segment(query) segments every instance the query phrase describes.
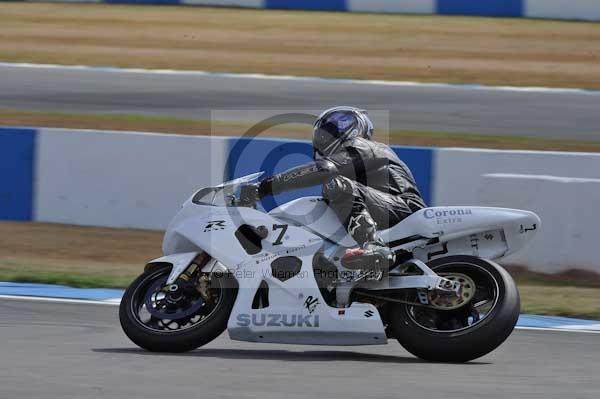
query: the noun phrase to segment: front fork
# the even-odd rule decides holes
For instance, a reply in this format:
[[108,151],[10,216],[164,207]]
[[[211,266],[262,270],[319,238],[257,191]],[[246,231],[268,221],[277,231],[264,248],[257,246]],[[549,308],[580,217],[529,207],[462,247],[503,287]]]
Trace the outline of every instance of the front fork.
[[174,284],[178,278],[185,278],[185,274],[191,274],[195,269],[191,271],[187,268],[193,265],[200,267],[202,272],[211,273],[217,271],[226,273],[227,269],[221,264],[204,252],[188,252],[186,253],[182,253],[169,255],[158,258],[151,261],[146,265],[146,270],[153,267],[165,265],[171,265],[172,268],[168,278],[165,284],[170,285]]

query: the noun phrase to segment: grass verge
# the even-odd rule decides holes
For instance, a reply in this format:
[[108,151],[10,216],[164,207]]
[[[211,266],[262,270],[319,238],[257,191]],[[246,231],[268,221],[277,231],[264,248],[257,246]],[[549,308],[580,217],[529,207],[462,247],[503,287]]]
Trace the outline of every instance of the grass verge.
[[[0,125],[27,126],[35,126],[122,131],[141,131],[180,134],[201,135],[238,136],[244,134],[253,124],[249,123],[199,120],[139,115],[117,114],[97,114],[27,111],[0,108]],[[557,139],[534,138],[521,136],[498,136],[470,133],[448,133],[402,130],[392,130],[388,136],[391,144],[420,146],[455,147],[565,151],[600,152],[600,142],[573,141]],[[268,129],[260,137],[279,137],[309,140],[311,136],[310,128],[303,125],[292,124]]]
[[555,315],[568,317],[585,318],[600,320],[600,288],[593,288],[551,285],[547,286],[536,284],[518,283],[522,305],[522,313],[549,315]]
[[588,318],[600,320],[600,276],[589,272],[573,270],[553,275],[546,275],[538,273],[530,272],[523,268],[507,266],[507,268],[517,283],[521,295],[522,313]]
[[1,61],[202,70],[368,79],[409,80],[429,82],[476,83],[499,85],[513,85],[600,88],[600,24],[596,23],[502,18],[486,18],[426,15],[405,15],[228,9],[224,8],[87,4],[30,4],[1,2],[0,7],[0,57]]
[[[59,272],[54,271],[39,270],[33,267],[25,265],[21,268],[0,267],[0,281],[38,283],[65,285],[80,288],[126,288],[136,276],[135,274],[127,275],[113,275],[98,273]],[[140,274],[142,269],[140,267]]]
[[[4,245],[0,247],[0,281],[14,281],[62,284],[78,287],[104,287],[125,288],[143,269],[144,263],[160,255],[162,233],[155,231],[74,226],[42,223],[0,222],[0,235]],[[600,280],[598,276],[587,274],[568,274],[557,276],[549,276],[528,272],[518,268],[509,268],[511,274],[515,277],[521,293],[523,312],[530,313],[600,319]]]

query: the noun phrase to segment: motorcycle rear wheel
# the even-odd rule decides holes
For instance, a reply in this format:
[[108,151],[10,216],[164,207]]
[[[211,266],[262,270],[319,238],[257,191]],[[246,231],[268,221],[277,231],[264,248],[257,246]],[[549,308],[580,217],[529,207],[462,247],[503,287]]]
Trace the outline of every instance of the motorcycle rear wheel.
[[[237,290],[231,276],[225,274],[217,276],[213,275],[211,279],[211,289],[215,290],[217,297],[213,303],[209,304],[204,303],[200,297],[195,297],[183,305],[176,304],[172,313],[166,313],[161,317],[161,312],[167,312],[154,305],[158,295],[165,296],[161,289],[171,270],[171,266],[164,266],[146,271],[142,274],[128,287],[121,301],[119,312],[120,322],[124,332],[136,345],[147,350],[157,352],[183,352],[195,349],[208,343],[215,339],[226,329],[229,316],[237,294]],[[195,295],[193,291],[186,295]]]
[[[392,332],[401,345],[412,354],[422,359],[435,362],[466,362],[488,354],[504,342],[512,332],[519,316],[520,308],[520,299],[516,285],[507,271],[497,264],[491,261],[470,256],[450,256],[431,261],[427,265],[437,273],[448,275],[467,276],[476,283],[475,297],[465,305],[457,309],[449,310],[430,309],[406,304],[394,303],[389,315]],[[485,312],[480,311],[481,304],[485,305]]]

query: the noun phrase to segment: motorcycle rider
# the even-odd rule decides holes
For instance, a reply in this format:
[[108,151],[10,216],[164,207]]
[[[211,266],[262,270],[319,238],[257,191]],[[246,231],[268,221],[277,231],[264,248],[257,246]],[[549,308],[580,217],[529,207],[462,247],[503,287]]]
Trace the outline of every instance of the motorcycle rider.
[[256,187],[258,198],[321,184],[323,197],[334,211],[348,232],[360,247],[347,250],[343,260],[344,267],[365,269],[390,265],[394,260],[393,254],[377,233],[377,229],[386,229],[396,224],[414,212],[425,207],[411,171],[397,156],[389,146],[372,140],[374,129],[373,124],[365,111],[354,107],[342,106],[325,110],[315,122],[313,128],[313,146],[314,162],[296,167],[262,180]]

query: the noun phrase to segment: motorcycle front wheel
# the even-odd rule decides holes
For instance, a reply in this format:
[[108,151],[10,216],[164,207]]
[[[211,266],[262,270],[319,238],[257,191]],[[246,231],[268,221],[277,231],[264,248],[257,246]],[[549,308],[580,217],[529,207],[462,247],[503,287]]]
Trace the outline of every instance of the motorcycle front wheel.
[[435,305],[436,309],[406,304],[394,303],[389,315],[392,332],[401,345],[412,354],[425,360],[437,362],[466,362],[480,357],[494,350],[506,340],[515,327],[520,311],[520,300],[516,285],[507,271],[494,262],[470,256],[451,256],[430,261],[427,265],[439,275],[462,282],[467,298],[463,298],[463,305],[434,300],[429,303]]
[[129,286],[122,299],[119,311],[120,322],[124,332],[135,344],[150,351],[161,352],[183,352],[195,349],[212,341],[226,329],[229,316],[237,294],[237,290],[232,277],[226,274],[208,276],[195,276],[195,279],[185,284],[165,286],[171,269],[169,265],[145,271]]

